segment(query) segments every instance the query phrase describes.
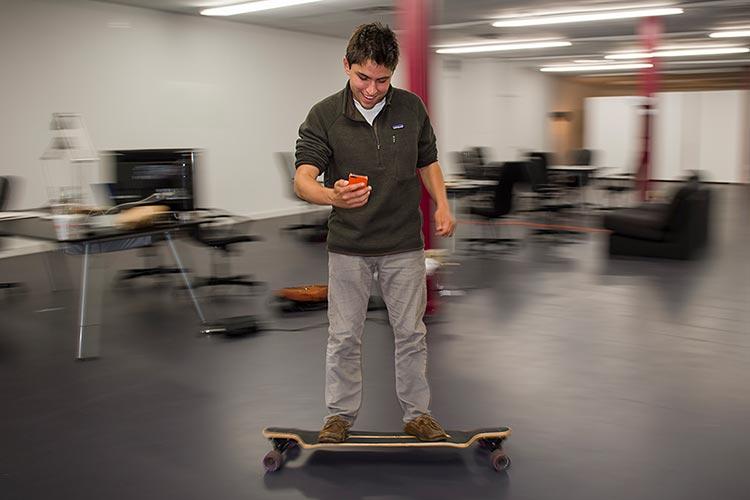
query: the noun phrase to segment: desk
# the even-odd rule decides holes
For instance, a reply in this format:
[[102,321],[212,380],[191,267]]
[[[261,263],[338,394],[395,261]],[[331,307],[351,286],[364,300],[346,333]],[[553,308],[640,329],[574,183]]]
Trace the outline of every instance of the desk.
[[82,236],[74,239],[58,241],[53,221],[45,216],[20,219],[0,220],[0,233],[10,236],[18,236],[54,242],[63,246],[65,253],[83,256],[80,298],[79,321],[77,329],[77,342],[76,359],[81,360],[99,357],[101,305],[102,294],[100,285],[101,273],[96,271],[98,260],[94,256],[98,254],[125,250],[150,244],[153,237],[163,238],[167,241],[175,261],[180,271],[197,313],[202,323],[205,323],[205,317],[193,290],[173,240],[175,234],[197,226],[206,221],[201,219],[183,222],[179,221],[169,222],[141,229],[127,230],[111,227],[90,229]]
[[568,173],[581,176],[582,177],[587,177],[600,169],[600,167],[588,165],[553,165],[547,167],[547,170],[553,172],[559,172]]

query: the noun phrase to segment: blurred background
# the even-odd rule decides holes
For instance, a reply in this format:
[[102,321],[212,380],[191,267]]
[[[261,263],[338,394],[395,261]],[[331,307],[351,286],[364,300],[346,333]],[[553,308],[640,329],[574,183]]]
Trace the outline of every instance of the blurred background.
[[[622,2],[599,0],[320,0],[232,15],[211,9],[233,4],[223,0],[5,0],[0,3],[0,211],[0,386],[6,410],[0,416],[0,490],[2,498],[157,498],[517,498],[745,498],[750,484],[742,464],[750,459],[750,396],[744,384],[750,374],[750,273],[745,256],[750,239],[750,4],[745,0]],[[506,446],[514,467],[502,475],[488,468],[482,452],[306,452],[277,473],[265,476],[259,461],[269,448],[260,431],[268,425],[318,429],[323,417],[323,365],[327,329],[324,300],[300,299],[291,288],[327,282],[326,211],[297,199],[292,189],[296,132],[313,104],[344,87],[343,54],[354,27],[375,20],[388,24],[400,35],[402,56],[392,84],[417,92],[429,108],[451,206],[459,225],[455,239],[427,236],[430,301],[427,315],[434,414],[446,427],[459,430],[507,424],[514,431]],[[388,431],[400,428],[400,410],[394,392],[392,335],[375,289],[365,334],[365,400],[356,428]],[[84,240],[101,230],[112,241],[118,214],[132,205],[164,205],[172,220],[193,224],[175,241],[148,230],[126,244],[91,249]],[[48,220],[48,230],[29,229],[19,221]],[[96,332],[90,352],[81,333]]]

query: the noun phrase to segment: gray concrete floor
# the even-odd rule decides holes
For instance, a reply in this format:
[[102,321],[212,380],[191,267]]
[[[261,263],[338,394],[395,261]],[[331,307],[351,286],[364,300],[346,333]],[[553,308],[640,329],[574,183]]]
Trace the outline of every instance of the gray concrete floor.
[[[138,252],[109,256],[101,359],[85,362],[73,361],[77,301],[75,291],[51,292],[40,254],[0,260],[2,280],[25,280],[26,292],[0,292],[0,499],[81,499],[308,499],[670,499],[747,499],[750,482],[745,466],[750,460],[750,390],[750,279],[748,264],[750,190],[739,186],[715,186],[714,245],[702,260],[685,262],[606,258],[604,234],[589,234],[572,244],[532,237],[515,253],[456,255],[461,265],[442,268],[441,284],[467,294],[441,297],[439,313],[429,319],[430,376],[435,416],[449,429],[508,424],[514,431],[506,446],[514,465],[506,475],[489,469],[486,455],[474,449],[456,450],[305,452],[277,473],[265,475],[260,460],[270,448],[260,432],[267,425],[317,428],[323,417],[323,367],[326,333],[324,311],[282,316],[273,308],[268,290],[256,295],[237,295],[227,291],[203,292],[209,318],[252,313],[260,315],[270,330],[238,338],[200,336],[198,320],[183,292],[175,291],[172,280],[144,280],[123,287],[112,280],[117,269],[139,263]],[[249,244],[234,262],[236,270],[251,272],[273,290],[287,285],[326,281],[326,257],[323,246],[305,244],[277,230],[290,220],[259,221],[250,228],[266,240]],[[392,338],[383,311],[371,312],[364,341],[364,400],[357,429],[396,430],[402,420],[394,389]],[[183,243],[191,268],[206,272],[209,260],[204,249]],[[74,290],[80,262],[71,256],[66,261]],[[464,224],[461,236],[477,229]]]

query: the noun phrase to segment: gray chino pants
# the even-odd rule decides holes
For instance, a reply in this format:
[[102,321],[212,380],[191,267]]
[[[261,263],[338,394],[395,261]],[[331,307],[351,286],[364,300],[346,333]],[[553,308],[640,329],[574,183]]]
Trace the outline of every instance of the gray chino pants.
[[426,376],[426,327],[423,321],[426,304],[426,277],[424,252],[419,250],[391,255],[371,257],[351,256],[329,252],[329,273],[328,306],[329,332],[326,356],[326,382],[325,397],[329,416],[338,415],[353,423],[361,406],[362,394],[361,347],[368,302],[375,271],[387,309],[395,340],[396,391],[402,407],[404,423],[429,411],[430,391]]

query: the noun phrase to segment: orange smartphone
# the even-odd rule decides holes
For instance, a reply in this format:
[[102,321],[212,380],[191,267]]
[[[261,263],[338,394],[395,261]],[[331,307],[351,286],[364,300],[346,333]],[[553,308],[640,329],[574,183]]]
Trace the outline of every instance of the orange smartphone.
[[368,185],[368,176],[363,175],[359,175],[350,173],[349,176],[348,180],[349,184],[363,184],[362,188],[363,187],[367,187]]

